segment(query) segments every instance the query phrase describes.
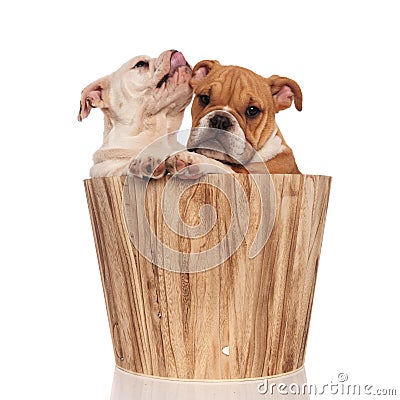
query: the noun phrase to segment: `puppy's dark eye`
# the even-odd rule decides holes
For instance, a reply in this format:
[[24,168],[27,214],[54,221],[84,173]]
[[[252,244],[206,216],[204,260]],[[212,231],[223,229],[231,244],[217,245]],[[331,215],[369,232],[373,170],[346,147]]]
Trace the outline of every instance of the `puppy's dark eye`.
[[207,95],[200,95],[199,97],[200,103],[204,106],[208,105],[210,101],[210,97]]
[[246,110],[246,112],[245,113],[248,118],[253,118],[257,116],[261,111],[258,107],[254,106],[249,106]]
[[132,69],[144,67],[146,67],[150,64],[148,62],[144,61],[139,61],[139,63],[138,61]]

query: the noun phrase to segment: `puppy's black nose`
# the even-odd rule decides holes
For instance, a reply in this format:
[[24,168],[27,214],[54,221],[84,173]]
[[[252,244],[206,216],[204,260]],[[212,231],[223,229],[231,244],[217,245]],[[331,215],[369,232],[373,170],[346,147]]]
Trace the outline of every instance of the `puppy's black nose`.
[[232,124],[229,118],[225,116],[221,115],[214,115],[210,120],[210,127],[218,129],[225,130],[231,126],[232,126]]

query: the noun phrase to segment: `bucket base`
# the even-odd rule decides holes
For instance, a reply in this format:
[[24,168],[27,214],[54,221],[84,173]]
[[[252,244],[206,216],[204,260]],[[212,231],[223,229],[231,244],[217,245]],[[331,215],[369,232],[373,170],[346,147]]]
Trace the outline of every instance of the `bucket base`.
[[304,366],[297,371],[277,376],[256,379],[228,380],[186,380],[162,378],[157,378],[152,376],[130,373],[122,370],[116,366],[115,371],[111,395],[110,400],[188,400],[228,399],[243,400],[261,399],[309,400],[308,394],[294,394],[286,393],[284,388],[297,387],[301,388],[306,382],[306,374]]

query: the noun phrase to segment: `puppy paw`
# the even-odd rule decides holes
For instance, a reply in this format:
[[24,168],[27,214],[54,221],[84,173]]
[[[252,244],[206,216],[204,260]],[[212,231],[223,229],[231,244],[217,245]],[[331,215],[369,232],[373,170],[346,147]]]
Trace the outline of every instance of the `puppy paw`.
[[197,179],[204,175],[204,173],[201,169],[199,165],[196,165],[199,160],[196,160],[196,154],[185,151],[168,157],[166,161],[166,165],[167,171],[173,175],[175,175],[182,179]]
[[164,176],[166,172],[166,167],[165,162],[160,159],[157,159],[149,156],[145,158],[137,158],[132,160],[129,166],[128,171],[128,176],[134,176],[142,178],[153,179],[158,179]]
[[187,151],[183,151],[167,158],[166,163],[167,171],[181,179],[197,179],[206,174],[215,173],[233,173],[233,171],[219,162],[197,153]]

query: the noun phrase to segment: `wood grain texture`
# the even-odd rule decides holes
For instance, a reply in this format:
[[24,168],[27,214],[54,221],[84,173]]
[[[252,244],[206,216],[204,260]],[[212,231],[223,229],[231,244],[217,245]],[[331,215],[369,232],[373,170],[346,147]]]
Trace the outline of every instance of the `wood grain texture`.
[[[234,234],[242,234],[244,239],[236,251],[225,261],[213,268],[194,273],[187,273],[187,256],[181,254],[182,272],[174,272],[157,266],[141,255],[130,240],[130,233],[137,235],[150,249],[154,243],[142,224],[144,216],[158,238],[169,246],[181,248],[183,252],[202,251],[220,242],[236,217],[240,222],[244,204],[223,197],[235,197],[235,193],[221,194],[218,185],[223,186],[226,175],[209,175],[185,191],[178,206],[182,219],[192,228],[200,222],[199,207],[206,203],[213,205],[217,212],[216,222],[206,237],[191,239],[184,238],[185,231],[174,234],[165,223],[160,208],[164,188],[169,178],[148,182],[145,203],[145,212],[133,204],[143,183],[133,179],[127,181],[129,192],[127,222],[124,218],[123,180],[119,177],[91,179],[84,181],[103,286],[115,356],[117,366],[130,372],[181,379],[236,379],[264,377],[294,371],[303,365],[331,181],[330,177],[306,175],[272,175],[276,214],[272,232],[267,243],[256,257],[249,258],[249,250],[258,230],[269,228],[259,225],[262,200],[250,175],[236,174],[250,205],[250,219],[247,231],[242,232],[240,223]],[[179,196],[171,197],[171,207],[176,206]],[[229,346],[229,355],[223,354],[222,349]],[[156,257],[159,263],[166,251]],[[131,216],[141,213],[136,219]],[[267,223],[272,218],[269,213]]]

